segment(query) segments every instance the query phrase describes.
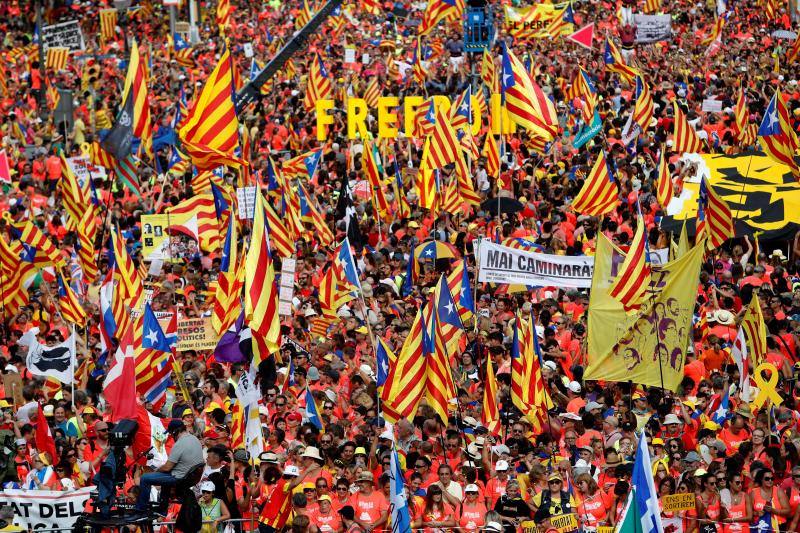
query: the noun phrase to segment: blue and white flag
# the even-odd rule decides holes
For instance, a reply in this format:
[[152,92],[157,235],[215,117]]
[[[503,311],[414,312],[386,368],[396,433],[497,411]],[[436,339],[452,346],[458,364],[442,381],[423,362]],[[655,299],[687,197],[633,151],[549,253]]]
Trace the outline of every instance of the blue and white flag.
[[391,454],[390,495],[390,507],[391,515],[392,533],[411,533],[411,523],[408,503],[404,487],[404,478],[396,449],[393,449]]
[[637,509],[640,515],[640,521],[643,533],[663,533],[658,495],[653,481],[651,462],[646,437],[643,431],[638,444],[631,482]]

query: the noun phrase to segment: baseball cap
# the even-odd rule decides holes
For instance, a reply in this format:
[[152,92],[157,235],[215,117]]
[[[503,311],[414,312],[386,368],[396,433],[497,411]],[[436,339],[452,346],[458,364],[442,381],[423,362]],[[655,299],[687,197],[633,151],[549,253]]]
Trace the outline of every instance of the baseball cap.
[[471,492],[478,493],[479,491],[479,487],[475,484],[469,484],[465,487],[464,492],[467,492],[465,493]]
[[509,469],[509,465],[507,461],[503,460],[498,460],[495,466],[495,471],[506,471]]
[[200,488],[201,492],[214,492],[215,488],[215,486],[213,482],[209,481],[205,481],[201,483]]
[[300,471],[298,467],[293,465],[287,465],[284,470],[283,475],[290,476],[299,476]]

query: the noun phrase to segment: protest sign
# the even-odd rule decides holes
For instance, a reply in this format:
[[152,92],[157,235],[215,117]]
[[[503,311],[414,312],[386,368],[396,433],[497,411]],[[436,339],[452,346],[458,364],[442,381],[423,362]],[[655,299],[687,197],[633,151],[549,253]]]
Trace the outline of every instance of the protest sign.
[[294,288],[294,283],[296,267],[296,260],[292,258],[286,258],[282,260],[280,279],[279,298],[279,307],[278,311],[280,316],[287,316],[292,314],[292,304]]
[[67,22],[43,27],[42,31],[43,45],[45,51],[51,47],[63,47],[68,48],[70,52],[81,51],[85,49],[85,44],[78,19]]
[[576,149],[580,149],[602,129],[602,122],[597,111],[595,111],[591,122],[582,129],[576,136],[573,142],[573,147]]
[[93,179],[100,178],[107,179],[106,168],[92,164],[88,156],[76,156],[67,158],[66,159],[69,169],[73,172],[82,188],[87,184],[89,179]]
[[0,507],[11,506],[14,511],[13,524],[27,530],[45,529],[69,531],[83,512],[86,502],[96,487],[88,486],[66,492],[43,490],[34,491],[14,489],[7,489],[2,492],[2,501],[0,501]]
[[636,43],[646,44],[661,41],[670,40],[672,36],[671,23],[671,15],[667,14],[661,15],[654,15],[634,14],[634,25],[636,28]]
[[703,100],[702,104],[702,108],[701,108],[703,112],[720,113],[722,112],[722,101],[712,98],[708,98]]
[[577,257],[550,255],[515,249],[488,241],[483,241],[479,251],[479,281],[483,282],[545,286],[553,285],[561,287],[590,288],[594,263],[594,258],[585,256]]
[[26,403],[22,395],[23,383],[22,378],[18,372],[10,372],[2,376],[2,381],[6,396],[13,399],[14,406],[21,406]]
[[176,232],[170,237],[168,229],[172,227],[182,226],[192,219],[191,213],[181,213],[179,214],[160,214],[142,215],[141,219],[142,225],[142,254],[145,261],[151,261],[157,259],[170,262],[181,261],[185,258],[192,258],[199,255],[198,243],[186,234],[181,232]]
[[254,186],[249,186],[247,187],[241,187],[237,188],[237,197],[239,209],[237,213],[240,220],[253,219],[255,211],[256,187]]
[[696,504],[695,493],[676,493],[678,494],[667,495],[662,498],[662,511],[667,512],[695,509]]
[[200,350],[206,350],[215,348],[217,343],[217,337],[211,322],[211,317],[191,318],[180,317],[178,320],[178,338],[177,351]]
[[[563,9],[566,4],[557,5],[546,3],[523,7],[517,7],[505,6],[505,12],[504,23],[506,31],[518,41],[523,41],[541,38],[551,38],[549,28],[554,21],[563,16]],[[568,23],[559,29],[559,35],[571,34],[574,30],[573,23]]]
[[577,530],[578,526],[577,517],[574,513],[552,516],[550,519],[551,526],[559,531],[559,533],[565,533]]

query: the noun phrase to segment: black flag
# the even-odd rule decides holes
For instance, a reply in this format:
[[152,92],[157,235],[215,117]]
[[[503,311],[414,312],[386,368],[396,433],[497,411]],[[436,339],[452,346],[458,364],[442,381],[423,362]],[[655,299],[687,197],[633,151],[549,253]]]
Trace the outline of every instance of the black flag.
[[352,201],[350,190],[347,179],[343,178],[339,196],[336,208],[336,219],[345,221],[347,236],[351,245],[357,250],[361,250],[364,246],[366,242],[361,232],[357,219],[356,211]]
[[116,122],[106,136],[102,139],[101,144],[102,148],[111,154],[118,160],[123,160],[132,152],[133,134],[133,107],[132,91],[129,91],[128,96],[121,108],[116,118]]

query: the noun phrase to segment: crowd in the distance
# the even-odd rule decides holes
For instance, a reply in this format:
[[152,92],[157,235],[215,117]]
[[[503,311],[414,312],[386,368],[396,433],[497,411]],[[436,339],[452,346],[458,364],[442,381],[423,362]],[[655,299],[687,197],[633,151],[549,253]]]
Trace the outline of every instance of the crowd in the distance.
[[[339,242],[347,231],[338,209],[343,179],[349,182],[361,237],[356,254],[366,308],[357,299],[342,307],[325,338],[309,332],[320,314],[319,282],[332,257],[309,221],[304,239],[297,242],[292,315],[282,317],[281,363],[261,368],[259,415],[266,448],[256,457],[232,446],[231,414],[237,380],[250,363],[219,363],[209,351],[176,353],[187,389],[170,387],[164,404],[147,406],[168,431],[155,436],[154,458],[131,469],[121,493],[134,505],[146,507],[151,485],[173,484],[199,463],[205,465],[196,488],[206,532],[224,531],[229,519],[237,530],[337,532],[388,530],[391,450],[398,451],[414,529],[513,532],[529,519],[547,527],[551,516],[574,513],[583,532],[617,524],[629,492],[638,435],[646,431],[658,496],[694,493],[695,510],[662,513],[665,530],[740,533],[769,512],[785,531],[800,531],[800,421],[795,383],[800,356],[800,245],[796,239],[766,243],[740,236],[708,254],[698,284],[695,324],[705,315],[708,333],[695,328],[681,386],[675,393],[618,382],[585,382],[588,292],[551,286],[517,293],[475,282],[474,241],[480,237],[524,238],[553,255],[592,255],[600,232],[624,248],[633,239],[638,196],[652,249],[668,247],[670,237],[659,228],[653,178],[659,149],[671,146],[674,97],[686,111],[690,122],[718,153],[737,153],[733,111],[738,86],[745,86],[751,123],[758,124],[775,87],[784,93],[795,130],[800,122],[799,71],[785,56],[793,41],[773,37],[773,31],[794,26],[783,5],[771,21],[757,1],[729,2],[722,48],[709,58],[703,38],[712,28],[717,3],[662,0],[660,9],[672,15],[673,39],[645,46],[622,41],[625,54],[646,75],[655,101],[655,119],[632,153],[619,139],[633,105],[633,88],[604,68],[601,39],[590,52],[551,37],[511,46],[520,58],[530,56],[536,80],[557,105],[561,132],[543,156],[523,131],[507,137],[499,177],[487,175],[485,157],[472,162],[474,186],[483,199],[509,194],[523,202],[522,212],[498,215],[475,206],[462,213],[436,213],[420,208],[411,173],[403,178],[411,215],[388,223],[376,221],[362,170],[362,141],[346,139],[344,116],[338,113],[319,169],[307,187]],[[168,139],[181,95],[190,101],[215,65],[224,41],[214,19],[216,2],[201,2],[200,42],[193,46],[194,69],[180,64],[167,52],[168,18],[159,1],[121,19],[116,39],[100,43],[98,12],[104,2],[56,1],[44,13],[46,21],[80,19],[87,51],[72,56],[65,71],[41,77],[38,60],[29,60],[36,18],[25,2],[1,2],[0,135],[13,178],[0,189],[3,240],[12,242],[11,222],[31,219],[70,261],[77,239],[58,185],[62,174],[60,152],[74,156],[114,124],[125,74],[122,30],[148,52],[154,137]],[[112,357],[101,359],[99,284],[109,267],[104,242],[97,238],[99,278],[80,295],[89,320],[78,341],[79,378],[73,390],[30,375],[19,337],[36,326],[43,344],[63,343],[71,329],[57,308],[58,288],[51,273],[42,271],[30,282],[26,305],[2,314],[2,373],[22,376],[22,393],[3,387],[1,434],[15,445],[5,487],[65,490],[91,485],[110,449],[108,414],[100,391]],[[277,163],[317,146],[315,114],[304,109],[308,59],[320,51],[331,75],[338,108],[344,95],[362,95],[369,80],[379,77],[384,95],[444,94],[453,99],[470,83],[479,84],[480,56],[465,56],[460,29],[442,24],[423,40],[430,51],[425,88],[396,73],[393,59],[409,64],[424,3],[385,2],[374,15],[360,3],[346,3],[342,29],[325,23],[272,81],[263,99],[239,117],[250,141],[250,174],[264,187],[270,155]],[[424,401],[412,419],[385,426],[378,401],[374,335],[398,352],[428,291],[457,261],[424,262],[410,294],[401,290],[413,246],[432,239],[448,242],[467,262],[476,302],[462,351],[451,357],[458,406],[444,422]],[[117,180],[95,180],[104,235],[119,226],[133,261],[142,262],[140,217],[193,197],[192,171],[166,173],[172,151],[157,145],[155,159],[136,165],[141,197]],[[243,45],[250,44],[261,67],[294,32],[304,2],[234,0],[227,42],[245,82],[251,66]],[[731,351],[743,310],[754,296],[759,299],[768,333],[766,359],[780,370],[782,405],[754,411],[740,393]],[[192,317],[211,312],[221,251],[204,251],[192,258],[167,264],[146,278],[155,312],[175,310]],[[536,317],[546,387],[555,406],[538,430],[510,402],[510,349],[515,313]],[[569,206],[601,148],[606,151],[620,189],[621,205],[603,218],[579,216]],[[564,99],[579,64],[595,82],[603,132],[585,147],[575,150],[571,144],[582,125],[580,103]],[[597,35],[618,40],[620,28],[615,2],[574,2],[577,26],[595,21]],[[493,361],[503,425],[495,435],[480,424],[487,357]],[[388,177],[398,168],[419,167],[422,143],[403,139],[382,153]],[[36,97],[50,85],[72,91],[72,125],[54,125],[46,103]],[[55,458],[37,449],[35,426],[40,403],[57,444]],[[678,195],[691,168],[672,153],[670,168]],[[305,390],[313,393],[325,431],[308,421]],[[702,101],[711,95],[723,101],[723,113],[702,113]],[[729,388],[729,416],[721,425],[711,421]],[[369,63],[343,64],[349,46],[370,57]],[[225,183],[235,186],[239,174],[226,170]],[[171,503],[166,516],[174,520],[181,504]],[[486,129],[475,139],[482,147]]]

